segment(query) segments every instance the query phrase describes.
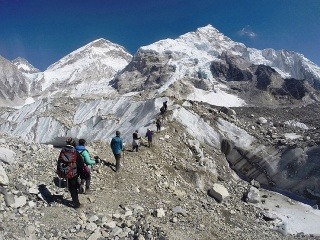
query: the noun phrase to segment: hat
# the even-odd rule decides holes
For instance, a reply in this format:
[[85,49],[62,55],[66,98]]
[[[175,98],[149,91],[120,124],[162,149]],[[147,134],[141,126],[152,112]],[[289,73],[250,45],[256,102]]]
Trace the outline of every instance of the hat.
[[120,136],[120,131],[117,130],[116,132],[116,136]]
[[73,138],[69,137],[66,139],[66,143],[69,145],[74,145],[74,143],[75,143]]
[[79,145],[80,145],[84,146],[86,142],[86,140],[84,139],[79,139],[79,142],[78,140]]

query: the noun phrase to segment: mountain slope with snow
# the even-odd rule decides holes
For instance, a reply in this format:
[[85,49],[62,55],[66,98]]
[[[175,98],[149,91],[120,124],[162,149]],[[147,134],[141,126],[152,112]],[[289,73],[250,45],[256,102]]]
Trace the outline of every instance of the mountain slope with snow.
[[41,95],[55,95],[60,96],[65,94],[67,96],[83,96],[108,92],[116,92],[109,86],[109,82],[117,72],[123,69],[131,60],[132,56],[122,47],[104,39],[98,39],[78,49],[64,57],[57,62],[50,66],[44,72],[33,75],[33,81],[36,88],[42,91]]
[[18,69],[15,65],[8,60],[0,56],[0,106],[13,106],[20,105],[24,103],[24,99],[28,96],[29,89],[28,88],[29,84],[28,83],[28,78],[23,75]]
[[[219,97],[219,93],[232,94],[243,100],[236,100],[233,106],[241,106],[247,104],[252,104],[257,101],[250,96],[242,95],[233,90],[239,87],[226,82],[235,81],[239,85],[242,92],[252,91],[261,98],[278,98],[272,94],[278,95],[282,88],[286,88],[285,79],[291,78],[300,81],[305,81],[307,85],[302,94],[308,102],[318,101],[318,97],[313,92],[319,90],[320,76],[320,68],[305,58],[300,54],[283,50],[277,51],[268,49],[262,50],[247,48],[244,44],[235,42],[225,36],[212,26],[210,25],[198,29],[194,32],[189,32],[175,39],[165,39],[146,46],[141,47],[135,55],[132,62],[113,80],[114,87],[123,93],[132,91],[153,90],[148,97],[165,94],[178,98],[202,101],[201,95],[209,95]],[[279,76],[277,82],[273,84],[270,78],[267,89],[258,88],[263,80],[265,85],[266,81],[257,75],[256,68],[261,65],[273,69]],[[203,92],[199,97],[194,98],[194,92]],[[219,76],[229,70],[228,76],[223,78]],[[213,66],[229,64],[223,69]],[[206,101],[220,106],[220,102]],[[289,90],[286,94],[289,98],[292,94]],[[248,73],[247,78],[243,79],[242,75]],[[229,59],[235,59],[231,63]],[[275,84],[277,89],[273,91]]]
[[12,61],[12,62],[19,70],[20,71],[24,73],[35,73],[40,72],[40,70],[36,68],[25,59],[20,57],[17,58],[13,60]]

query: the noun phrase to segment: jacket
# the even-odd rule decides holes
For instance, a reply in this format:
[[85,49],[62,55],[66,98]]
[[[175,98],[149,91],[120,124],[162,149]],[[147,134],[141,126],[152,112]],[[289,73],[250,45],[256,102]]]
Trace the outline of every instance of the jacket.
[[123,142],[121,137],[117,136],[116,136],[112,138],[110,145],[113,152],[113,154],[120,154],[123,150]]
[[88,166],[90,166],[96,164],[95,160],[94,160],[90,158],[90,155],[88,151],[85,147],[86,146],[79,145],[77,147],[76,145],[76,150],[83,156],[85,164]]
[[153,132],[150,130],[148,130],[146,134],[146,136],[148,139],[148,141],[152,141]]

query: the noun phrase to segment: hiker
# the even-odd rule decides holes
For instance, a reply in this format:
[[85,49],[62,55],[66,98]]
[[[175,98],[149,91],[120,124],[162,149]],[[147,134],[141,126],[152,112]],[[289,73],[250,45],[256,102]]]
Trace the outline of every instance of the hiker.
[[123,144],[122,138],[120,136],[120,131],[116,131],[116,136],[112,138],[110,145],[112,150],[115,157],[116,163],[116,172],[118,172],[120,168],[120,164],[121,154],[124,149]]
[[[84,139],[79,139],[78,144],[78,146],[76,146],[76,150],[80,153],[84,160],[84,164],[88,167],[84,169],[86,170],[84,171],[88,171],[86,175],[86,178],[82,180],[80,190],[81,193],[85,193],[88,194],[91,192],[90,187],[91,180],[92,166],[96,164],[96,160],[90,158],[90,156],[89,151],[85,148],[86,140]],[[83,186],[85,181],[85,190]]]
[[158,133],[161,129],[161,122],[160,118],[157,118],[156,123],[157,131]]
[[83,206],[79,203],[78,191],[78,176],[81,179],[85,179],[84,167],[84,163],[83,159],[79,153],[75,148],[75,142],[73,138],[68,137],[66,140],[67,146],[63,147],[60,153],[57,165],[57,173],[59,177],[67,179],[67,183],[68,187],[72,200],[72,204],[74,208],[79,208]]
[[167,111],[167,101],[163,102],[164,113],[165,112]]
[[148,142],[148,147],[150,148],[152,146],[152,142],[153,132],[149,129],[147,129],[146,138],[147,136]]
[[161,116],[162,115],[165,113],[165,109],[163,105],[160,109]]
[[136,130],[133,134],[132,149],[132,151],[136,150],[136,152],[138,152],[139,144],[140,146],[140,141],[141,137],[139,137],[138,132],[138,130]]

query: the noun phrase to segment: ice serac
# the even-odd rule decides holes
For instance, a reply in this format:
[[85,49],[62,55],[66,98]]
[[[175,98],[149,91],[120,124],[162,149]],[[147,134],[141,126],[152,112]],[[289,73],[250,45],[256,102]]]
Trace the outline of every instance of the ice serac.
[[0,56],[0,106],[14,106],[23,103],[25,98],[27,98],[28,94],[28,80],[18,69],[15,65],[8,60]]
[[35,73],[40,72],[40,70],[36,68],[25,59],[20,57],[17,58],[13,60],[12,61],[12,62],[19,70],[20,71],[24,73]]
[[[281,91],[289,85],[291,90],[299,89],[299,96],[293,97],[293,101],[298,98],[308,102],[318,101],[318,95],[314,90],[319,90],[320,78],[320,68],[300,54],[284,50],[277,51],[272,49],[259,50],[247,47],[243,44],[231,40],[212,26],[210,25],[198,29],[194,32],[187,33],[175,39],[165,39],[140,48],[134,56],[130,63],[112,82],[114,87],[121,93],[149,90],[145,95],[149,96],[166,95],[177,98],[208,102],[208,98],[213,98],[221,93],[237,95],[242,101],[238,100],[234,101],[234,106],[257,103],[257,98],[266,98],[276,103],[279,98],[290,98],[288,102],[292,101],[292,91]],[[207,95],[207,99],[200,99],[201,95]],[[208,103],[220,105],[216,100]],[[253,93],[249,97],[248,90]],[[194,92],[199,92],[196,98]],[[286,80],[291,79],[292,84]],[[298,84],[298,87],[292,86]]]
[[100,94],[106,92],[116,92],[109,85],[109,81],[113,78],[116,73],[121,70],[131,61],[132,55],[129,53],[121,46],[104,39],[98,39],[74,51],[50,66],[43,72],[36,75],[34,79],[35,88],[38,88],[42,91],[41,95],[70,96],[86,96],[94,94]]

